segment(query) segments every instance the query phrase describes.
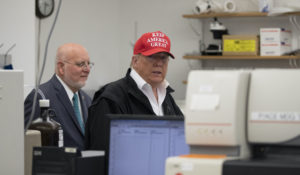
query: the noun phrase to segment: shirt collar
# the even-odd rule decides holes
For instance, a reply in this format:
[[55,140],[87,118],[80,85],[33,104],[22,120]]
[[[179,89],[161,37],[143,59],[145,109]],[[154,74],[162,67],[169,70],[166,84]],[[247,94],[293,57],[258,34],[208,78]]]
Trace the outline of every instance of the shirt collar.
[[[152,86],[144,80],[134,69],[133,67],[130,73],[130,76],[133,78],[137,85],[139,89],[141,89],[146,85]],[[158,88],[162,88],[166,89],[169,85],[169,82],[168,81],[164,79],[164,81],[160,84]]]
[[[74,95],[73,91],[69,88],[65,82],[56,74],[57,79],[58,79],[63,86],[71,102],[72,102],[72,99]],[[76,93],[78,96],[78,91]]]

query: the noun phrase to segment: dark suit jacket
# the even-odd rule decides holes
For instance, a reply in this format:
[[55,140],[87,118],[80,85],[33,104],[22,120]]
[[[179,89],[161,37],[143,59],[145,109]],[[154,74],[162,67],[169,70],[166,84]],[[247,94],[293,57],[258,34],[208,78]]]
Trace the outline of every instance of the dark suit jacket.
[[[71,101],[70,101],[66,92],[63,86],[59,81],[55,75],[47,82],[40,85],[39,89],[42,91],[46,98],[50,100],[50,108],[55,110],[56,116],[54,119],[62,125],[64,136],[64,146],[71,147],[77,147],[80,149],[84,149],[84,135],[80,129],[80,127],[75,115]],[[84,124],[87,120],[88,114],[88,108],[91,103],[91,98],[81,90],[79,92],[79,96],[84,122]],[[25,117],[25,124],[27,124],[29,120],[31,114],[34,94],[36,90],[32,90],[25,100],[24,105],[25,109],[24,113]],[[36,108],[33,120],[38,118],[40,111],[39,104],[37,100]],[[42,98],[40,94],[38,94],[38,99]]]

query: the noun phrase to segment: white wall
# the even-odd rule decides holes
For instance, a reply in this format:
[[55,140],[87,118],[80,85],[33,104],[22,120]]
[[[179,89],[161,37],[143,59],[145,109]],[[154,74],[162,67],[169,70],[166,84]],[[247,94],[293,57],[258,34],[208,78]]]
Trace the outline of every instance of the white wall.
[[[95,65],[90,74],[90,76],[85,89],[97,89],[106,83],[116,79],[119,77],[120,66],[118,60],[119,56],[118,47],[119,34],[118,4],[118,0],[89,0],[85,1],[79,0],[63,0],[60,13],[50,42],[47,59],[47,66],[42,81],[44,82],[51,78],[54,73],[54,66],[56,50],[62,44],[69,42],[75,42],[81,44],[87,48],[92,61]],[[51,17],[41,20],[41,38],[42,52],[44,51],[45,43],[55,15],[54,13]],[[57,6],[59,1],[55,0]]]
[[[176,59],[170,61],[167,79],[175,90],[174,97],[178,100],[185,98],[186,85],[181,82],[187,79],[188,73],[191,69],[196,69],[203,68],[203,62],[192,60],[186,60],[181,57],[187,53],[192,53],[199,52],[199,41],[201,37],[202,22],[204,22],[204,36],[206,44],[213,43],[212,35],[209,31],[209,22],[211,19],[204,20],[183,18],[182,14],[192,14],[194,5],[197,0],[97,0],[89,0],[85,1],[77,0],[63,0],[62,6],[58,21],[51,40],[49,51],[46,71],[43,78],[43,82],[47,80],[54,74],[54,61],[56,49],[58,46],[66,42],[77,42],[84,45],[89,51],[92,60],[95,64],[88,81],[84,89],[89,90],[95,90],[106,83],[117,80],[125,75],[126,71],[129,66],[133,48],[131,44],[143,33],[159,30],[168,34],[171,40],[171,52],[175,55]],[[220,19],[229,30],[231,34],[245,34],[249,33],[258,34],[259,27],[278,26],[289,26],[287,18],[283,18],[272,20],[274,18],[230,18],[226,19]],[[240,0],[236,2],[238,11],[258,11],[257,0]],[[45,44],[46,35],[48,34],[54,15],[49,18],[42,20],[42,43]],[[192,30],[191,25],[198,31],[198,34]],[[218,64],[227,64],[227,60],[220,63]]]
[[[191,14],[196,0],[110,0],[89,0],[85,1],[77,0],[63,0],[60,14],[50,42],[48,53],[46,68],[42,81],[43,82],[47,81],[54,73],[54,60],[57,47],[62,44],[68,42],[76,42],[82,44],[88,49],[92,61],[95,62],[95,66],[91,73],[85,89],[90,90],[95,90],[107,83],[123,77],[129,65],[132,54],[132,44],[139,36],[145,32],[160,30],[168,34],[172,42],[171,50],[177,59],[170,61],[167,78],[171,85],[175,90],[174,97],[177,99],[185,99],[186,85],[181,82],[187,79],[188,73],[191,69],[197,69],[201,68],[203,62],[197,61],[189,61],[181,58],[187,53],[199,52],[199,41],[201,37],[191,29],[191,24],[201,35],[202,21],[204,21],[204,37],[207,44],[214,42],[211,38],[211,34],[208,29],[210,19],[205,20],[191,19],[182,18],[182,14]],[[35,43],[38,43],[37,37],[39,20],[35,17],[34,10],[34,0],[0,0],[0,18],[2,22],[0,37],[0,43],[4,43],[4,47],[0,49],[0,53],[4,53],[12,45],[16,43],[17,45],[11,52],[15,69],[24,69],[24,84],[33,86],[36,72],[35,59]],[[258,33],[258,27],[289,27],[288,18],[260,18],[231,18],[227,19],[220,19],[228,28],[231,34],[235,34]],[[47,37],[54,18],[54,13],[51,17],[41,20],[41,61]],[[252,11],[256,10],[254,1],[241,0],[237,2],[239,12],[247,10]],[[55,0],[56,6],[59,0]]]
[[[177,96],[183,98],[185,92],[185,86],[182,82],[186,77],[188,70],[187,62],[181,58],[183,54],[177,51],[198,47],[189,43],[198,43],[197,39],[190,29],[186,27],[186,23],[181,16],[189,7],[189,4],[184,1],[179,0],[175,1],[164,1],[128,0],[124,1],[118,0],[91,0],[87,1],[73,0],[64,0],[61,9],[55,29],[49,46],[46,69],[42,81],[46,81],[54,74],[54,61],[56,49],[58,46],[66,42],[77,42],[85,46],[88,50],[91,58],[95,65],[91,73],[87,84],[83,89],[97,89],[108,82],[116,80],[124,76],[129,65],[132,54],[132,47],[129,42],[134,42],[135,38],[134,28],[137,21],[137,38],[143,33],[156,30],[160,30],[166,33],[170,36],[172,44],[172,51],[175,55],[176,59],[170,62],[168,79],[176,91]],[[41,20],[41,50],[44,51],[45,43],[54,17],[54,13],[51,17]],[[155,4],[160,4],[160,8],[156,10]],[[43,51],[40,55],[43,56]]]
[[[66,42],[77,42],[85,46],[88,50],[92,61],[96,63],[90,75],[87,85],[83,88],[87,90],[96,89],[109,82],[114,81],[124,76],[129,65],[132,54],[132,47],[130,43],[135,41],[135,22],[137,22],[137,38],[143,33],[152,31],[160,30],[168,34],[171,39],[172,44],[171,49],[176,58],[175,60],[171,60],[169,66],[169,72],[167,78],[176,92],[174,96],[181,99],[185,97],[185,86],[182,82],[186,77],[189,70],[188,63],[182,59],[183,52],[192,48],[197,49],[198,38],[188,27],[188,23],[182,18],[182,14],[190,10],[193,1],[171,0],[156,0],[152,1],[142,0],[90,0],[86,1],[74,0],[64,0],[61,9],[55,29],[49,46],[46,69],[42,81],[46,81],[54,74],[54,61],[56,49],[58,46]],[[51,17],[41,20],[41,34],[42,52],[44,49],[45,42],[54,18],[54,13]],[[43,56],[43,51],[40,55]]]
[[35,0],[0,0],[0,19],[1,23],[0,32],[0,44],[5,44],[0,50],[0,54],[5,54],[8,49],[14,44],[17,45],[8,53],[12,55],[12,61],[14,69],[20,69],[24,70],[24,75],[25,93],[31,89],[27,89],[28,85],[33,85],[35,80],[34,76],[35,74],[35,13],[34,9]]

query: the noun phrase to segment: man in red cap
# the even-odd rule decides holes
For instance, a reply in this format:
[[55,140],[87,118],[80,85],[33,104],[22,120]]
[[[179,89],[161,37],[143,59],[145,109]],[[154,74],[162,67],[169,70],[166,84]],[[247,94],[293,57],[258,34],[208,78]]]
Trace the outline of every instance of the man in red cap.
[[159,31],[155,31],[157,32],[145,33],[135,42],[134,50],[131,62],[131,68],[129,68],[125,77],[117,81],[107,84],[98,91],[95,94],[92,105],[89,109],[89,117],[86,126],[86,145],[87,149],[105,149],[106,144],[104,139],[106,134],[104,128],[107,127],[104,123],[105,114],[148,114],[160,116],[167,115],[174,115],[179,117],[183,117],[183,115],[170,93],[175,91],[169,86],[169,84],[165,79],[169,61],[169,57],[174,58],[173,54],[170,53],[170,39],[163,33]]

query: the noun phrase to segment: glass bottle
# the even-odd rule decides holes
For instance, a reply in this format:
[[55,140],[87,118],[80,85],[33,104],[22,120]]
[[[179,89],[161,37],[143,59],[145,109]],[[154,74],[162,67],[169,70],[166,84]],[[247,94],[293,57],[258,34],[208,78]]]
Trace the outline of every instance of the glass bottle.
[[37,119],[33,121],[29,127],[29,129],[38,130],[41,132],[41,136],[42,146],[55,146],[62,147],[63,145],[63,131],[61,125],[52,118],[56,116],[54,110],[50,109],[50,101],[46,99],[42,99],[44,100],[39,100],[40,111],[40,115]]

